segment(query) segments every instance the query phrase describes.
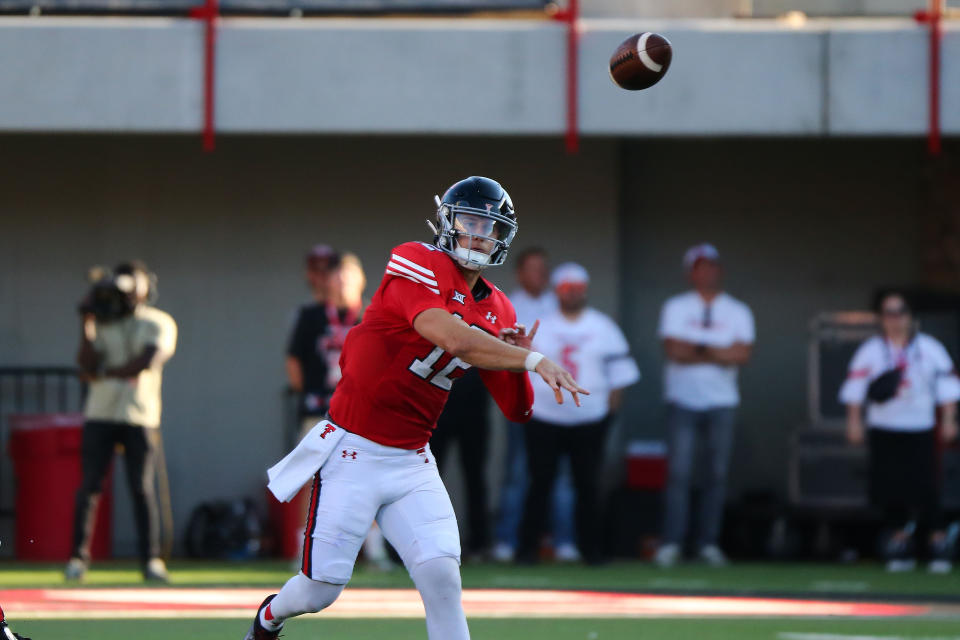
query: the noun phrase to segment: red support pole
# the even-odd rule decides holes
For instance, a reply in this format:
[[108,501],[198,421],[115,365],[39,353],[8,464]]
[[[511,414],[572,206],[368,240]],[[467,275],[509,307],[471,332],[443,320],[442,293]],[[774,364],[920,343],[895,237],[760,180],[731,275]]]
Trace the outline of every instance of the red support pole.
[[945,0],[930,0],[930,11],[918,11],[915,16],[918,21],[928,23],[930,27],[929,52],[929,102],[928,153],[933,156],[939,156],[941,152],[940,107],[941,57],[943,28],[942,23],[945,6]]
[[928,149],[930,154],[934,156],[940,155],[941,149],[940,122],[940,94],[941,72],[940,68],[942,43],[942,12],[941,0],[932,0],[930,51],[930,102],[929,106],[930,114],[930,128],[928,136]]
[[219,8],[217,0],[206,0],[205,59],[205,78],[204,87],[205,95],[204,118],[203,147],[206,152],[212,152],[215,148],[215,123],[214,118],[215,96],[215,65],[216,43],[216,20]]
[[205,152],[212,152],[215,148],[215,122],[214,118],[215,108],[216,29],[219,11],[218,0],[205,0],[205,6],[193,8],[190,13],[191,17],[205,20],[204,75],[203,148]]
[[568,154],[576,154],[579,149],[578,106],[578,65],[579,43],[579,0],[569,0],[568,8],[554,15],[555,19],[565,22],[567,26],[566,85],[566,96],[567,108],[565,146]]

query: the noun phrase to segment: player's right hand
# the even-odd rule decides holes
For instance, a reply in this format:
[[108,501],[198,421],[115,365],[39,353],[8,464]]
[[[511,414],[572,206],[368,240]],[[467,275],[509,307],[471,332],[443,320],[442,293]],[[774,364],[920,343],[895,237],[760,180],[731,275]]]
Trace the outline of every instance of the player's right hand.
[[579,394],[589,395],[590,392],[579,386],[572,375],[562,367],[553,362],[547,358],[543,358],[536,367],[535,372],[539,374],[544,381],[554,390],[556,400],[558,404],[563,404],[563,398],[562,389],[569,391],[576,405],[581,406]]

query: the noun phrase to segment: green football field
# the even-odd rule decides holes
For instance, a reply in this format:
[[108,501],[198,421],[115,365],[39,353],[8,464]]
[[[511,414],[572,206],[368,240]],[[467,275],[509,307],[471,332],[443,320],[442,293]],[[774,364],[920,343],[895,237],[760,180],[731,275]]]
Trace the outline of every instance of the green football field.
[[[662,593],[691,593],[762,594],[860,597],[955,598],[960,602],[960,567],[948,575],[931,575],[922,570],[897,574],[887,573],[878,563],[866,562],[850,565],[803,563],[743,563],[716,570],[692,563],[664,571],[641,562],[616,562],[599,567],[551,564],[529,567],[489,564],[465,564],[462,569],[464,588],[582,589]],[[170,566],[173,587],[262,586],[266,590],[282,585],[294,572],[289,562],[267,561],[224,563],[173,561]],[[0,589],[63,587],[62,565],[0,562]],[[85,587],[143,586],[137,566],[129,561],[98,564],[89,572]],[[385,574],[358,568],[349,586],[369,588],[405,588],[413,585],[402,568]]]
[[[470,620],[471,637],[475,640],[818,640],[871,640],[875,638],[922,640],[960,640],[960,621],[884,621],[724,620],[686,619],[682,620],[524,619],[489,620]],[[172,638],[195,640],[241,640],[249,624],[240,620],[110,621],[43,621],[29,620],[15,626],[19,633],[28,633],[33,640],[168,640]],[[426,640],[426,633],[422,620],[355,620],[333,619],[328,621],[316,620],[293,620],[283,634],[284,640]]]
[[[960,574],[932,575],[922,571],[889,575],[877,564],[836,565],[818,564],[740,564],[719,570],[690,564],[666,572],[642,563],[620,562],[597,568],[565,565],[518,567],[487,564],[463,566],[463,580],[465,589],[593,590],[619,592],[761,597],[878,602],[933,603],[932,614],[910,618],[818,618],[790,617],[554,618],[548,617],[470,618],[473,639],[510,640],[672,640],[676,639],[731,640],[960,640]],[[243,619],[191,618],[188,614],[172,619],[47,619],[42,614],[18,620],[16,611],[5,607],[15,630],[36,640],[166,640],[170,638],[200,640],[241,639],[249,622]],[[273,561],[246,563],[201,563],[180,561],[171,563],[172,586],[155,589],[198,588],[214,590],[241,587],[273,592],[291,575],[290,563]],[[355,618],[321,616],[290,621],[284,633],[284,639],[361,639],[426,640],[425,627],[421,619]],[[0,599],[5,590],[65,588],[60,565],[30,565],[0,562]],[[82,589],[143,587],[134,563],[113,562],[94,567]],[[404,570],[382,573],[358,569],[350,586],[358,588],[409,589],[412,585]]]

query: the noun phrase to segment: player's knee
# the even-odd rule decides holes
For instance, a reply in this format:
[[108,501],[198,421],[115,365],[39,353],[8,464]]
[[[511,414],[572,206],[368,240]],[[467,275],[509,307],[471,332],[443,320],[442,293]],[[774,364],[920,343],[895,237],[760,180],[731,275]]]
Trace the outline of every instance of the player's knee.
[[442,557],[429,560],[412,569],[411,574],[418,589],[425,601],[435,601],[460,600],[462,587],[459,565],[455,558],[449,557]]

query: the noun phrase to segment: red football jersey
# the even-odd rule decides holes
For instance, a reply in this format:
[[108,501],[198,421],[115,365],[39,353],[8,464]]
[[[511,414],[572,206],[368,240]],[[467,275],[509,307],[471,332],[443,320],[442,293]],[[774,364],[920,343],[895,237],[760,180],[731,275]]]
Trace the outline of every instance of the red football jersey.
[[[340,360],[342,377],[331,400],[330,415],[332,421],[347,430],[381,444],[408,449],[418,449],[428,442],[453,384],[470,366],[421,337],[412,326],[415,316],[429,308],[442,308],[460,317],[468,324],[497,336],[502,328],[512,328],[516,322],[515,310],[506,295],[484,279],[491,292],[479,302],[475,300],[460,270],[449,256],[432,245],[412,241],[394,248],[383,279],[360,323],[347,334]],[[480,376],[508,420],[520,423],[529,419],[533,401],[533,392],[527,373],[481,370]]]

